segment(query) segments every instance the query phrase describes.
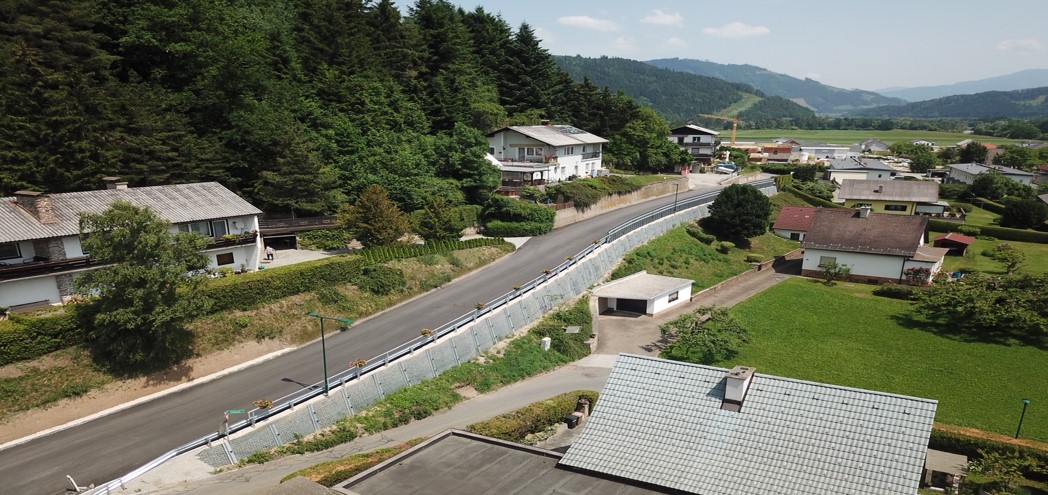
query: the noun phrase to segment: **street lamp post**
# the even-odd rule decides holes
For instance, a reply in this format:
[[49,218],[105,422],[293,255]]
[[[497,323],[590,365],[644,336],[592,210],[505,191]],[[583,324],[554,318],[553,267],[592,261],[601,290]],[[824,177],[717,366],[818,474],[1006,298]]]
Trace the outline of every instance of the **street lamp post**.
[[677,212],[678,197],[679,189],[679,182],[674,184],[675,188],[674,203],[673,213]]
[[1026,398],[1022,399],[1023,407],[1015,436],[1017,440],[1019,437],[1023,421],[1027,408],[1030,403],[1030,399]]
[[330,319],[344,324],[347,326],[354,322],[354,320],[340,317],[330,317],[322,316],[314,312],[308,312],[307,316],[318,318],[320,321],[320,329],[322,345],[322,354],[324,378],[324,393],[326,397],[329,393],[329,389],[328,372],[326,354],[326,344],[324,326],[324,321]]

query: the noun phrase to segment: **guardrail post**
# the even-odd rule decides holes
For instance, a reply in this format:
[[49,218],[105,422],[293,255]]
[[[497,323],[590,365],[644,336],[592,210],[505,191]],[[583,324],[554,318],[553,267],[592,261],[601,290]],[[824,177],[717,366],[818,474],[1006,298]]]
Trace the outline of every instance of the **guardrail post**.
[[433,373],[431,378],[435,378],[438,374],[434,359],[433,358],[431,349],[427,349],[426,352],[429,359],[431,365],[432,373]]
[[307,406],[311,421],[314,427],[315,432],[319,432],[320,430],[319,418],[313,405],[308,403]]
[[371,374],[371,376],[375,384],[379,391],[381,399],[385,400],[385,394],[382,385],[377,376],[377,373],[373,373],[375,374]]
[[274,424],[268,424],[269,428],[272,434],[275,441],[278,446],[283,445],[283,443],[280,437],[279,431],[276,428]]
[[237,458],[231,447],[228,441],[222,443],[223,448],[231,464],[236,465],[238,462]]
[[410,378],[407,373],[404,365],[403,361],[400,361],[399,364],[400,370],[404,379],[406,384],[410,386],[411,384]]
[[457,350],[457,346],[454,338],[452,338],[448,340],[450,340],[451,346],[455,356],[456,364],[461,364],[460,358]]
[[492,319],[489,319],[485,321],[487,323],[486,327],[488,331],[492,344],[494,345],[497,341],[495,334],[493,330],[493,324]]
[[355,414],[349,395],[345,388],[342,388],[341,391],[345,401],[347,409],[350,415]]

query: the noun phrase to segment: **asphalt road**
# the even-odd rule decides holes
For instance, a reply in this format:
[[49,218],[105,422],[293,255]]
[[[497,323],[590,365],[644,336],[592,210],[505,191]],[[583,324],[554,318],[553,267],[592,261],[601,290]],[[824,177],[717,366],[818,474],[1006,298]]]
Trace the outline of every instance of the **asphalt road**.
[[[70,475],[81,485],[104,483],[123,475],[169,450],[215,431],[222,412],[228,409],[251,408],[251,401],[260,397],[281,397],[323,380],[320,345],[309,345],[282,356],[203,384],[185,389],[96,420],[0,451],[0,492],[24,495],[64,493],[69,484],[65,476]],[[420,328],[434,328],[471,311],[476,302],[490,300],[540,275],[542,270],[558,264],[568,256],[576,254],[616,225],[657,207],[672,204],[672,196],[623,208],[558,229],[549,234],[533,238],[507,258],[414,300],[409,304],[357,324],[350,331],[330,333],[326,339],[329,367],[333,373],[342,370],[342,364],[364,356],[376,356],[416,337]],[[712,188],[695,190],[680,194],[682,199],[710,192]]]

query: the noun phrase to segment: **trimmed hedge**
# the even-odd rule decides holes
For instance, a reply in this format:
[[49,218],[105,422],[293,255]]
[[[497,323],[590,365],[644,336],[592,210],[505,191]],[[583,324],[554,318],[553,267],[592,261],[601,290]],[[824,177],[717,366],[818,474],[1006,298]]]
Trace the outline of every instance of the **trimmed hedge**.
[[542,235],[553,230],[553,223],[537,222],[510,222],[498,220],[492,220],[487,222],[484,229],[485,235],[503,237],[526,237]]
[[1039,463],[1042,473],[1038,473],[1036,469],[1023,473],[1027,478],[1043,480],[1048,478],[1048,451],[1042,450],[1020,445],[1015,445],[989,439],[974,437],[933,428],[929,441],[929,448],[968,456],[970,460],[981,457],[979,450],[1004,454],[1018,454],[1031,459]]
[[1004,215],[1006,207],[1002,204],[983,197],[978,197],[976,198],[980,203],[980,207],[983,209],[999,215]]
[[[1028,230],[1016,229],[991,225],[987,226],[978,226],[982,235],[991,236],[1001,240],[1006,240],[1037,243],[1048,244],[1048,232],[1043,232]],[[961,228],[966,224],[960,224],[937,219],[929,219],[929,229],[938,232],[961,232]]]
[[29,318],[10,314],[10,320],[0,321],[0,365],[37,358],[45,354],[64,348],[83,343],[83,334],[74,313],[68,311],[57,315]]
[[369,263],[363,256],[341,255],[320,260],[305,262],[283,267],[278,270],[263,270],[235,276],[209,280],[200,291],[212,301],[211,313],[233,310],[247,310],[264,303],[273,302],[286,297],[315,290],[325,286],[349,283],[360,274],[364,266]]
[[889,298],[912,301],[916,292],[921,289],[914,286],[890,284],[886,284],[877,287],[872,293],[878,296]]
[[787,186],[786,189],[790,192],[806,201],[810,204],[816,206],[820,206],[832,208],[844,208],[843,206],[812,195],[797,188],[792,186]]
[[470,425],[466,428],[473,433],[518,443],[522,443],[529,434],[540,432],[557,424],[567,415],[574,412],[579,399],[584,398],[589,401],[591,413],[597,402],[599,396],[598,392],[587,390],[577,390],[553,397],[530,405],[515,411],[497,416],[489,420]]
[[388,246],[379,246],[361,250],[359,254],[372,263],[380,263],[391,260],[409,258],[432,254],[441,254],[459,250],[488,246],[495,246],[504,244],[505,240],[499,237],[487,237],[464,240],[433,241],[422,244],[411,244]]
[[300,232],[297,235],[301,249],[316,249],[330,251],[342,249],[346,249],[348,243],[352,240],[345,230],[341,229],[320,229],[316,230]]

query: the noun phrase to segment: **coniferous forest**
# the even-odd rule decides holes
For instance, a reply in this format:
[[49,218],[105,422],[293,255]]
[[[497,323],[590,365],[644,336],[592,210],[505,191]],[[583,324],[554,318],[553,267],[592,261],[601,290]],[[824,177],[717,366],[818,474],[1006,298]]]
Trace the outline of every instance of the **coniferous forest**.
[[56,192],[99,189],[102,176],[122,176],[132,187],[217,180],[268,212],[330,213],[374,183],[384,186],[403,210],[418,210],[434,196],[478,205],[499,185],[499,172],[483,158],[487,145],[482,133],[507,125],[535,125],[542,119],[571,124],[611,140],[604,161],[649,171],[664,168],[680,155],[665,138],[668,126],[660,116],[623,95],[584,80],[577,83],[558,67],[528,24],[513,26],[481,8],[467,12],[443,0],[418,0],[403,13],[389,0],[0,0],[0,193],[7,195],[22,189]]

